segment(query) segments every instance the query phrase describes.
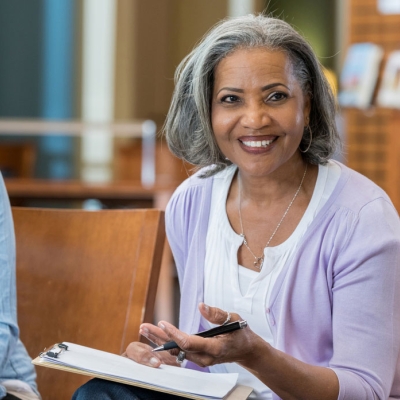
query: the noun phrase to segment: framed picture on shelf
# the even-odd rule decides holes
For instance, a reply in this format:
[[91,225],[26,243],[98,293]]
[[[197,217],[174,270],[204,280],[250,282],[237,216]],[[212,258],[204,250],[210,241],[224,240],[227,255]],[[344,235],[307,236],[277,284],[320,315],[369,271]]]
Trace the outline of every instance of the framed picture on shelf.
[[400,50],[398,50],[390,53],[387,61],[385,67],[382,79],[377,98],[377,104],[382,107],[395,108],[400,108]]
[[343,107],[348,107],[367,108],[371,105],[379,73],[379,69],[383,56],[383,50],[379,45],[367,42],[365,43],[356,43],[351,45],[348,50],[340,78],[340,89],[338,98],[339,104]]
[[383,14],[400,14],[400,0],[378,0],[378,11]]

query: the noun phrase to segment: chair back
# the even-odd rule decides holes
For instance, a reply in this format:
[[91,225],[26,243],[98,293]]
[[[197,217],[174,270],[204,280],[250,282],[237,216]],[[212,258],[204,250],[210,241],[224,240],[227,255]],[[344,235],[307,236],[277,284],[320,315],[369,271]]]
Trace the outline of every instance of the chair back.
[[[67,341],[118,354],[122,353],[130,342],[139,340],[138,329],[142,321],[153,322],[153,310],[165,236],[164,218],[163,211],[153,209],[133,210],[107,210],[97,211],[23,208],[13,207],[17,254],[17,287],[18,317],[21,339],[33,359],[45,348],[58,342]],[[70,399],[75,389],[88,380],[84,376],[45,368],[37,367],[38,387],[43,400],[62,400]]]

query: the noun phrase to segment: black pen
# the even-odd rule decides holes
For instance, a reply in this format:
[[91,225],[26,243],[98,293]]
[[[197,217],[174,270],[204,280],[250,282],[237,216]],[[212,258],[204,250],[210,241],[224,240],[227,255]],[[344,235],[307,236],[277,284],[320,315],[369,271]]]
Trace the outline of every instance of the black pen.
[[[205,331],[194,334],[197,336],[204,337],[202,338],[212,337],[234,331],[240,329],[247,327],[247,321],[243,320],[241,321],[237,321],[233,322],[223,325],[215,327]],[[175,341],[171,341],[164,344],[153,349],[152,351],[161,351],[174,349],[179,347]]]

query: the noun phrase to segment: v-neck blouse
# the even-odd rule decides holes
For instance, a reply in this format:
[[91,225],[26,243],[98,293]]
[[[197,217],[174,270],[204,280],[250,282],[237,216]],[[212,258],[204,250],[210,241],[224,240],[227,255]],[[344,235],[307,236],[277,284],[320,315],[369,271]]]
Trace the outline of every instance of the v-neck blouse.
[[[226,211],[227,196],[236,169],[234,165],[216,175],[213,187],[208,232],[207,230],[204,282],[204,302],[211,306],[215,306],[228,311],[237,313],[247,321],[252,330],[273,346],[274,344],[273,336],[268,317],[270,294],[278,276],[296,250],[297,245],[314,218],[318,211],[329,197],[340,176],[340,169],[338,165],[331,163],[326,166],[320,166],[316,183],[311,200],[302,218],[290,237],[278,246],[264,248],[264,266],[260,272],[251,270],[239,265],[237,256],[239,247],[243,244],[243,238],[232,229]],[[221,364],[209,368],[213,372],[239,372],[239,383],[252,386],[255,390],[251,398],[258,399],[267,399],[272,397],[269,389],[253,375],[237,365],[229,364]],[[202,325],[206,328],[213,327],[208,321],[202,318]]]
[[[290,237],[278,246],[264,248],[264,266],[260,272],[247,270],[240,272],[245,268],[238,265],[237,256],[238,250],[243,242],[243,238],[233,230],[228,219],[226,208],[227,195],[236,170],[236,166],[229,167],[214,177],[215,182],[213,186],[210,215],[206,243],[205,276],[205,282],[204,297],[205,301],[217,302],[221,308],[226,309],[226,302],[234,296],[234,310],[251,312],[255,295],[261,283],[264,288],[271,287],[289,258],[294,252],[298,243],[317,213],[323,206],[333,190],[340,176],[340,167],[336,164],[330,163],[326,166],[319,166],[318,176],[311,200],[301,220]],[[253,276],[247,289],[243,290],[240,284],[240,278],[242,274],[248,277]],[[221,296],[221,290],[215,290],[216,281],[226,285],[229,296]],[[271,292],[267,290],[264,297],[268,301],[267,295]]]

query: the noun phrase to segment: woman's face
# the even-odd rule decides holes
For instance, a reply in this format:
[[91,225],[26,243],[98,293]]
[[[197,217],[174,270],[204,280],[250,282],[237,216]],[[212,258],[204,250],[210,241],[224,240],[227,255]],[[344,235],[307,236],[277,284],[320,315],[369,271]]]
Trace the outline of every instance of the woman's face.
[[268,174],[284,166],[290,166],[290,163],[298,163],[301,158],[298,148],[301,140],[304,128],[308,123],[310,108],[310,98],[305,97],[301,88],[295,77],[290,60],[284,52],[267,50],[263,48],[237,50],[222,60],[215,69],[211,114],[213,131],[218,145],[224,156],[236,164],[243,173],[258,176]]

